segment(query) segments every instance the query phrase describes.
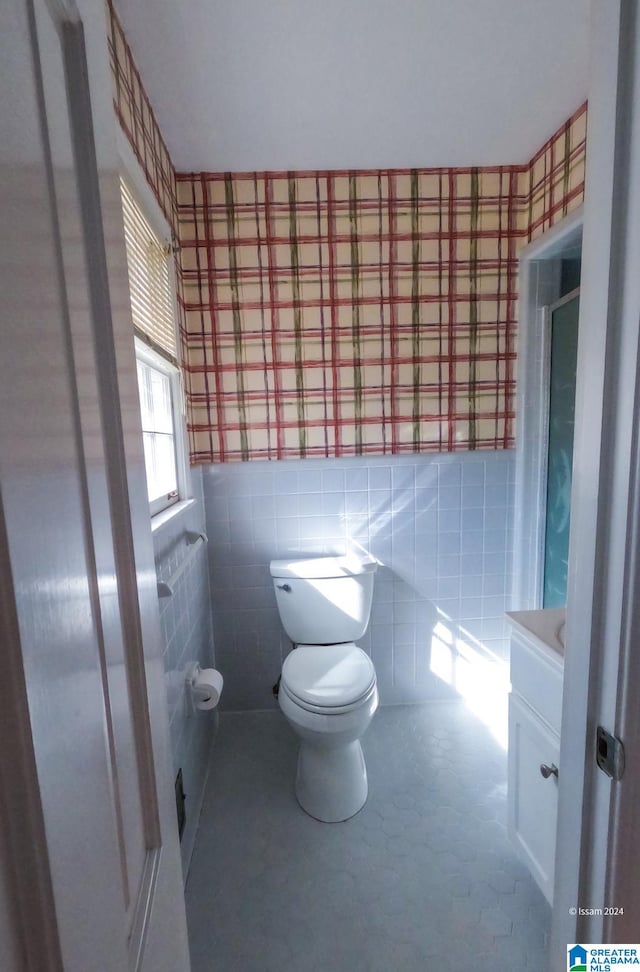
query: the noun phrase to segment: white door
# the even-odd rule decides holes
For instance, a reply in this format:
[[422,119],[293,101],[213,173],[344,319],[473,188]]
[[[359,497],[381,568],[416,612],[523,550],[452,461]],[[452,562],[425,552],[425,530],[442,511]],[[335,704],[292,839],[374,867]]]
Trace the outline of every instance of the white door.
[[640,886],[637,863],[640,852],[640,830],[638,823],[640,788],[640,663],[639,652],[640,626],[639,595],[640,573],[640,103],[640,15],[637,2],[621,2],[618,55],[617,130],[611,284],[609,304],[611,376],[610,395],[605,412],[605,428],[610,448],[604,455],[610,502],[605,506],[608,548],[612,550],[606,584],[602,584],[602,655],[596,691],[593,695],[592,720],[623,740],[626,765],[619,779],[610,780],[601,770],[592,770],[593,818],[587,839],[595,850],[589,871],[602,888],[603,915],[599,916],[603,942],[638,942],[640,934]]
[[[640,692],[638,590],[640,518],[640,374],[638,353],[640,330],[640,139],[640,29],[637,0],[592,2],[591,64],[577,390],[563,710],[555,888],[551,948],[553,967],[564,967],[567,942],[626,943],[638,941],[640,898],[637,863],[640,847],[637,819],[640,784],[638,696]],[[611,780],[596,764],[596,732],[598,724],[624,740],[628,764],[620,781]]]
[[4,667],[0,686],[0,896],[3,970],[86,972],[186,972],[189,967],[177,830],[173,803],[155,575],[146,492],[119,195],[114,123],[103,0],[14,0],[0,4],[0,241],[0,632]]

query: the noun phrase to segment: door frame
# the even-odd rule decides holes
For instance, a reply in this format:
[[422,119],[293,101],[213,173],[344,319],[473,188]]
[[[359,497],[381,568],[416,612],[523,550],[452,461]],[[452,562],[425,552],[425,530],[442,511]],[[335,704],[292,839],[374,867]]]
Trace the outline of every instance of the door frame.
[[627,879],[636,854],[629,857],[636,830],[626,836],[626,861],[619,856],[620,821],[615,812],[620,787],[596,767],[594,734],[599,723],[612,732],[621,732],[629,691],[639,684],[628,680],[634,669],[621,666],[640,630],[633,611],[636,543],[627,533],[638,521],[640,499],[634,476],[639,454],[637,431],[639,304],[637,264],[640,259],[639,219],[640,100],[635,52],[640,42],[636,0],[593,1],[591,9],[591,53],[578,364],[562,730],[562,745],[556,853],[557,859],[550,948],[553,969],[565,961],[567,943],[632,941],[596,910],[618,905],[631,911],[635,902],[609,900],[610,891]]
[[594,848],[592,858],[587,857],[585,871],[599,882],[604,907],[625,909],[624,915],[606,914],[598,918],[604,942],[629,942],[637,940],[640,895],[635,864],[640,847],[637,835],[637,798],[640,785],[640,722],[636,704],[640,687],[640,670],[637,647],[640,636],[637,584],[640,573],[640,554],[638,548],[640,517],[640,431],[638,423],[640,395],[639,351],[640,345],[640,134],[640,15],[637,1],[626,0],[621,4],[619,55],[614,200],[614,233],[611,250],[612,284],[609,307],[610,380],[606,388],[609,404],[604,416],[610,415],[601,490],[606,499],[606,578],[602,578],[603,603],[601,638],[602,657],[593,695],[592,720],[623,739],[627,766],[620,781],[612,781],[600,771],[594,771],[592,786],[594,811],[586,846]]
[[542,588],[544,564],[544,532],[545,526],[549,372],[550,347],[547,308],[560,298],[561,255],[581,240],[584,214],[581,206],[522,250],[519,263],[520,305],[516,406],[517,418],[514,559],[512,605],[514,610],[532,610],[542,606]]

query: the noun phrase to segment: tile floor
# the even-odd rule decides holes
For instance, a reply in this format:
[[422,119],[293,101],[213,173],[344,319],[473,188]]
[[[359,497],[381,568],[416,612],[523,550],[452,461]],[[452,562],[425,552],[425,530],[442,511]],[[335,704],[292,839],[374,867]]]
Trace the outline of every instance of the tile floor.
[[380,708],[363,742],[370,781],[369,801],[360,813],[343,824],[321,824],[300,811],[293,793],[297,740],[279,712],[222,713],[186,894],[193,972],[473,972],[545,969],[550,909],[524,867],[517,861],[505,834],[506,756],[487,729],[460,701]]

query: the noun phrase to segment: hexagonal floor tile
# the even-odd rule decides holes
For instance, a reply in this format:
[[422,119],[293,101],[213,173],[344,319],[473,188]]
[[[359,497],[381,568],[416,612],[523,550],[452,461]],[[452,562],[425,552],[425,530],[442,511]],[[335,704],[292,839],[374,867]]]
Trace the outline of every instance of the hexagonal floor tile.
[[380,709],[363,741],[370,782],[369,799],[361,812],[342,824],[324,825],[305,815],[293,798],[297,742],[279,712],[222,713],[186,893],[193,972],[210,972],[213,954],[217,972],[327,972],[423,972],[545,967],[550,909],[509,845],[504,828],[506,757],[489,733],[459,701]]

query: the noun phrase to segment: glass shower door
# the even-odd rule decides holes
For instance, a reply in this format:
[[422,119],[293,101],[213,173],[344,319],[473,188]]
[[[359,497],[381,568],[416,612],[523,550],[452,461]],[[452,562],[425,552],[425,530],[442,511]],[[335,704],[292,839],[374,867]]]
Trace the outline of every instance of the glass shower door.
[[566,604],[573,449],[578,335],[579,291],[574,291],[550,307],[550,366],[549,419],[543,597],[543,607],[560,607]]

